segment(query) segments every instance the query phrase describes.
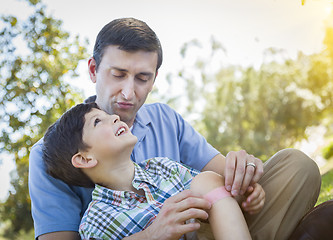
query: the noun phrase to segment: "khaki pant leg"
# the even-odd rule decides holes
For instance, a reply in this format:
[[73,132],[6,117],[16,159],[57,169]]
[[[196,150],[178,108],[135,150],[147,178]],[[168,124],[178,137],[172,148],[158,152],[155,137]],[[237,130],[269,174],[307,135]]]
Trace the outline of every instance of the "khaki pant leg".
[[272,158],[265,163],[264,168],[264,174],[259,182],[264,188],[266,195],[266,199],[264,207],[261,212],[255,215],[244,214],[248,224],[251,235],[254,240],[284,240],[288,238],[302,217],[313,207],[317,200],[319,194],[321,182],[321,177],[316,163],[310,158],[299,150],[291,149],[284,149],[275,154]]

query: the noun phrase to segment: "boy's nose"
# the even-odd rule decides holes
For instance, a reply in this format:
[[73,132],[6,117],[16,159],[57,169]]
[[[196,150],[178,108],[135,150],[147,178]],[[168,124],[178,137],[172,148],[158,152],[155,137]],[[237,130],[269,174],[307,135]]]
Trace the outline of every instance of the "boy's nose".
[[118,123],[116,122],[120,121],[120,117],[117,115],[112,115],[111,117],[111,121],[114,123]]

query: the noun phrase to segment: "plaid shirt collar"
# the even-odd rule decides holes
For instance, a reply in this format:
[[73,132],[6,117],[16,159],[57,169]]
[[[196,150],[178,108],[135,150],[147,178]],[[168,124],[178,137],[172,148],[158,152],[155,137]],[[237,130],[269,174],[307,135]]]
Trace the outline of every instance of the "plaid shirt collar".
[[[96,184],[95,188],[92,194],[92,201],[99,201],[104,202],[107,204],[111,204],[124,207],[124,206],[129,205],[134,201],[136,201],[139,199],[145,198],[145,196],[141,196],[131,191],[122,191],[114,190],[104,187],[100,185]],[[158,187],[154,180],[149,175],[145,170],[146,169],[141,167],[136,163],[134,163],[135,169],[134,179],[132,181],[132,186],[137,189],[143,189],[147,195],[147,191],[151,191],[153,187],[154,188],[158,188]]]
[[155,182],[147,172],[147,170],[149,166],[149,162],[148,161],[144,168],[139,166],[138,164],[134,162],[135,169],[135,173],[134,178],[132,182],[133,188],[134,186],[137,190],[143,181],[144,182],[157,188],[158,186]]

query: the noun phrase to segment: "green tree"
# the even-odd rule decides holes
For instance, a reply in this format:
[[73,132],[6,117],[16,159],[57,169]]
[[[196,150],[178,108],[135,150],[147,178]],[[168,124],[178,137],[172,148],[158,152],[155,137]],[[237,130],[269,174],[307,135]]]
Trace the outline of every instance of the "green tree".
[[33,12],[27,19],[21,19],[17,16],[1,16],[1,22],[3,27],[0,32],[0,118],[4,120],[0,123],[1,136],[0,153],[11,157],[5,161],[16,161],[16,171],[11,180],[12,187],[7,200],[1,204],[0,212],[2,221],[10,221],[10,226],[7,230],[7,234],[17,233],[21,230],[28,231],[33,227],[30,211],[30,200],[28,190],[28,162],[30,147],[42,137],[48,126],[56,120],[63,112],[76,103],[81,102],[82,98],[78,91],[72,91],[71,87],[66,79],[78,77],[76,70],[80,60],[87,58],[86,46],[88,42],[82,43],[78,36],[74,37],[62,29],[62,21],[46,15],[44,5],[38,0],[28,0],[22,3]]
[[[332,11],[326,22],[326,32],[324,40],[324,44],[325,48],[320,56],[318,56],[317,63],[321,65],[321,69],[315,68],[313,75],[317,76],[321,74],[318,71],[325,73],[327,77],[320,80],[320,85],[315,88],[323,91],[325,95],[325,99],[324,104],[330,106],[330,108],[326,108],[324,112],[325,116],[323,123],[327,128],[326,136],[331,140],[333,136],[333,79],[333,11]],[[333,155],[333,142],[331,141],[323,150],[323,156],[329,160]]]
[[[269,60],[258,69],[252,67],[228,66],[215,61],[215,56],[224,51],[223,46],[212,39],[210,52],[206,58],[198,57],[192,63],[192,67],[184,66],[174,78],[186,82],[187,103],[187,116],[196,113],[194,122],[196,127],[206,138],[209,142],[224,154],[233,150],[244,149],[264,160],[280,149],[288,147],[293,147],[295,143],[307,137],[306,132],[307,127],[320,124],[321,120],[331,111],[332,91],[332,81],[329,63],[322,53],[308,56],[300,53],[296,59],[283,59],[283,52],[275,49],[268,49],[265,54]],[[188,62],[187,55],[193,47],[197,48],[201,46],[196,40],[185,44],[181,52],[184,57],[184,62]]]

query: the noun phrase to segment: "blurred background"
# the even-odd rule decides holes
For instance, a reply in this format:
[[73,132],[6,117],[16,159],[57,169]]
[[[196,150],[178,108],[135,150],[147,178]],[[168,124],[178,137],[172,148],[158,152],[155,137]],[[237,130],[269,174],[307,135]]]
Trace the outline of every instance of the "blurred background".
[[96,91],[90,80],[87,69],[87,60],[92,54],[95,38],[102,27],[113,19],[123,17],[134,17],[145,21],[158,35],[163,46],[164,59],[153,90],[147,102],[161,102],[169,104],[197,129],[210,143],[224,154],[230,151],[243,149],[265,161],[278,150],[291,147],[303,150],[315,160],[320,168],[323,182],[318,204],[333,197],[333,0],[204,0],[161,1],[145,0],[140,1],[130,0],[115,1],[105,0],[87,1],[83,0],[9,0],[1,0],[0,37],[0,191],[0,239],[33,239],[33,224],[30,212],[30,199],[28,191],[28,179],[29,153],[31,146],[42,137],[48,126],[73,105],[81,102]]

